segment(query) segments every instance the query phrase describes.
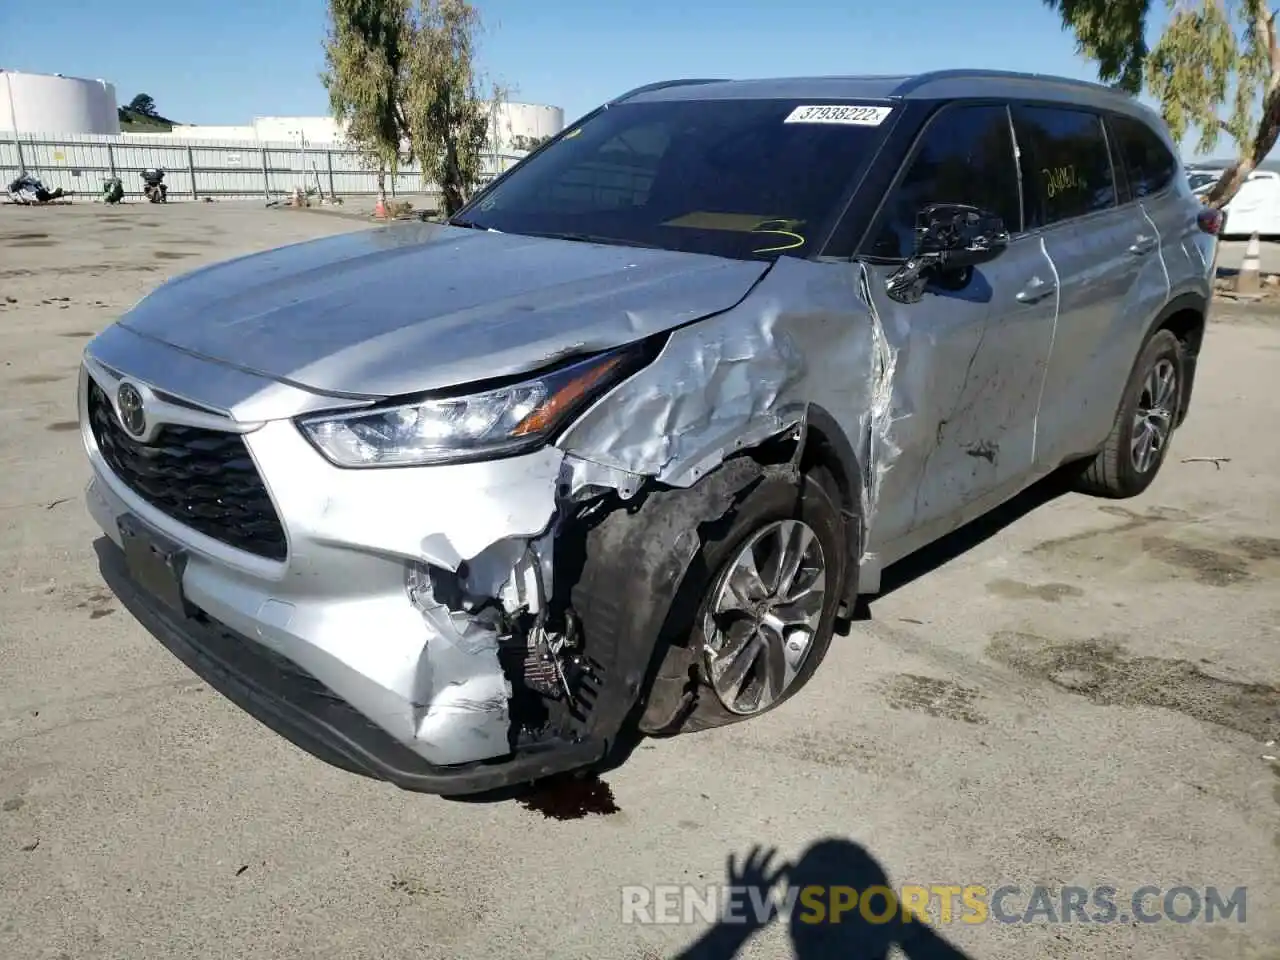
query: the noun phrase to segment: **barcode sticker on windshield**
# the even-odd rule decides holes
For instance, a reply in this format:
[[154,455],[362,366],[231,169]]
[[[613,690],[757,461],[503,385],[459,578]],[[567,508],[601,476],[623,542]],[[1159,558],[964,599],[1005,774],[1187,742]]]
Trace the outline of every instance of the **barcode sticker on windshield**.
[[893,108],[884,106],[833,105],[806,105],[795,108],[783,122],[788,123],[841,124],[849,125],[879,126],[891,112]]

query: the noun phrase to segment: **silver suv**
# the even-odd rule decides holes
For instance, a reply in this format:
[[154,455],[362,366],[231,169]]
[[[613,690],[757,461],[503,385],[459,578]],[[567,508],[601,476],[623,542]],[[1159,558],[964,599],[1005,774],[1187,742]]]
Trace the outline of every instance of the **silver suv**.
[[635,739],[737,722],[777,706],[807,683],[858,597],[878,591],[881,570],[1062,467],[1100,496],[1133,497],[1150,485],[1187,410],[1208,309],[1220,216],[1195,200],[1164,125],[1136,101],[1097,85],[1036,76],[954,70],[921,76],[659,83],[627,93],[584,117],[483,190],[449,224],[413,223],[301,243],[198,270],[161,286],[86,347],[79,400],[104,577],[140,621],[211,683],[284,735],[331,762],[428,793],[466,794],[610,762]]

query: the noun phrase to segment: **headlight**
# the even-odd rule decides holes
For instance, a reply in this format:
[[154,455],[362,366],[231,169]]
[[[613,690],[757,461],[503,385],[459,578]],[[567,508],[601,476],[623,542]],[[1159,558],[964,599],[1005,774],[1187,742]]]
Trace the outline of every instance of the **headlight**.
[[312,416],[297,421],[302,431],[327,459],[341,467],[419,465],[480,459],[514,454],[541,445],[566,419],[636,367],[637,352],[619,351],[576,362],[521,382],[473,394],[426,399],[406,404],[345,414]]

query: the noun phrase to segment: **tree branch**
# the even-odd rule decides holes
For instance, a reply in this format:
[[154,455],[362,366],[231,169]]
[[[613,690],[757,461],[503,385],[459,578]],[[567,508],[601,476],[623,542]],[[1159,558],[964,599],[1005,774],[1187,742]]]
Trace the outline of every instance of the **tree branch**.
[[1258,18],[1257,28],[1264,48],[1268,53],[1268,62],[1270,69],[1270,74],[1266,88],[1268,92],[1275,89],[1280,83],[1280,46],[1278,46],[1274,11]]

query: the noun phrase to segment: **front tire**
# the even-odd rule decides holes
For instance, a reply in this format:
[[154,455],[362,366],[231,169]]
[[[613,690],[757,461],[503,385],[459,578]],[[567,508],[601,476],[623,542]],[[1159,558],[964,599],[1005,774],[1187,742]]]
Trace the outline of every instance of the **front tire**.
[[1081,492],[1114,499],[1132,498],[1143,493],[1154,480],[1164,462],[1180,412],[1183,370],[1181,345],[1172,332],[1163,329],[1157,331],[1147,340],[1132,370],[1111,431],[1101,451],[1085,466],[1075,484]]
[[704,542],[701,569],[712,572],[700,585],[702,597],[690,628],[689,641],[696,668],[691,708],[676,732],[688,732],[739,722],[775,709],[803,689],[823,661],[832,640],[849,559],[838,489],[829,474],[819,468],[801,476],[799,486],[786,481],[765,481],[743,500],[722,536]]

